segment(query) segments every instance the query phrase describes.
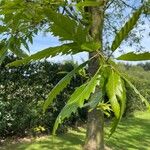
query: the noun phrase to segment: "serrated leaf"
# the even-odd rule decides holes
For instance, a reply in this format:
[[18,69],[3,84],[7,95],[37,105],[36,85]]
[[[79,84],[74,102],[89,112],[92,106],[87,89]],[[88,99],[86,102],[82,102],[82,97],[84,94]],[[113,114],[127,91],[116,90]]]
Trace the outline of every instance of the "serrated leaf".
[[65,44],[60,46],[52,47],[45,49],[34,54],[21,60],[18,60],[11,63],[6,66],[12,67],[10,66],[17,66],[26,64],[32,61],[40,60],[44,58],[53,57],[58,55],[59,54],[74,54],[78,53],[80,49],[77,45],[73,43],[68,43],[70,44]]
[[111,106],[116,118],[110,131],[110,137],[116,129],[117,126],[120,120],[121,119],[126,107],[126,92],[124,83],[120,76],[115,72],[112,70],[110,75],[108,79],[108,83],[106,85],[106,89],[107,95],[109,99]]
[[24,51],[22,49],[15,47],[17,48],[13,47],[15,48],[11,48],[10,50],[19,57],[22,58],[28,57],[28,54]]
[[89,99],[90,95],[94,92],[97,85],[99,85],[99,81],[100,77],[99,72],[100,74],[100,67],[94,76],[89,82],[84,84],[77,88],[73,94],[71,96],[67,103],[58,116],[55,122],[53,130],[53,133],[54,135],[57,129],[59,124],[63,122],[64,119],[70,117],[71,114],[76,112],[78,108],[82,108],[84,104],[84,101]]
[[106,85],[110,72],[110,70],[107,65],[106,66],[102,66],[101,71],[100,85],[100,89],[99,89],[96,91],[95,91],[94,95],[91,96],[89,102],[84,105],[84,107],[85,107],[89,106],[91,109],[91,110],[97,107],[97,105],[103,101],[105,99],[103,99],[106,94]]
[[58,83],[52,90],[49,94],[46,101],[45,102],[43,107],[43,111],[45,112],[49,105],[52,104],[53,101],[60,92],[69,84],[71,80],[75,73],[76,73],[88,63],[90,61],[88,61],[84,62],[84,63],[80,65],[69,73],[62,79],[58,82]]
[[99,50],[101,46],[100,42],[85,42],[87,43],[83,43],[81,46],[81,49],[86,50],[90,52],[94,51]]
[[21,39],[21,43],[26,49],[27,51],[28,49],[28,53],[30,51],[29,47],[25,39],[21,38],[20,41]]
[[149,52],[141,53],[137,54],[133,52],[129,52],[131,53],[124,54],[118,57],[117,60],[133,61],[141,61],[150,60],[150,53]]
[[49,8],[48,9],[44,9],[44,12],[50,21],[51,22],[50,27],[50,31],[54,36],[58,36],[61,41],[67,40],[68,42],[68,40],[73,41],[78,43],[82,43],[86,41],[86,36],[88,32],[86,28],[84,28],[81,24],[76,22],[77,21],[70,19],[68,16],[64,15],[60,14],[62,13],[58,13]]
[[73,94],[71,95],[70,99],[66,105],[61,111],[59,115],[56,119],[53,130],[53,135],[54,135],[59,125],[60,124],[62,123],[64,119],[70,116],[71,116],[71,114],[76,112],[78,107],[79,107],[78,104],[79,106],[78,102],[76,103],[70,103],[69,105],[69,101],[73,100],[72,99],[74,100],[85,88],[86,84],[83,85],[77,88]]
[[108,79],[108,81],[106,85],[106,89],[107,95],[111,104],[111,106],[116,118],[119,118],[120,114],[120,106],[118,101],[117,98],[118,93],[117,93],[119,85],[120,80],[120,76],[117,74],[112,70],[112,71]]
[[120,106],[120,114],[119,118],[115,118],[112,125],[110,132],[110,136],[109,134],[110,137],[115,131],[121,119],[123,114],[124,114],[126,107],[126,91],[125,87],[124,82],[122,79],[121,82],[120,86],[122,86],[120,88],[121,90],[119,95],[118,95]]
[[122,41],[126,38],[129,33],[134,27],[140,17],[140,16],[142,12],[143,6],[140,7],[140,8],[136,10],[132,16],[121,29],[117,34],[112,44],[111,49],[113,51],[115,51],[120,45]]
[[20,39],[15,38],[17,37],[12,37],[8,40],[10,41],[9,50],[11,51],[16,55],[21,58],[27,57],[29,55],[19,47],[21,47],[21,44]]

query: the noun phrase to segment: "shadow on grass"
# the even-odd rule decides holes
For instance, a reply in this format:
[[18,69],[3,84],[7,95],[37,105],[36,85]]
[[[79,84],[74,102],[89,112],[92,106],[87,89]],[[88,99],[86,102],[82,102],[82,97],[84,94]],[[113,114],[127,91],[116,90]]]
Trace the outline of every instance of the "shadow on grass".
[[[123,120],[119,125],[116,131],[110,139],[106,138],[105,140],[107,145],[114,150],[150,150],[150,113],[145,113],[138,116],[126,119]],[[8,143],[2,147],[0,147],[0,150],[80,150],[82,149],[81,145],[83,145],[85,136],[85,130],[83,129],[79,129],[75,130],[70,130],[69,133],[62,135],[53,137],[51,136],[44,137],[33,140],[29,142],[23,142],[14,144],[10,143],[11,144]],[[106,133],[108,133],[108,128],[106,128]]]
[[81,146],[83,144],[84,138],[84,134],[74,131],[70,132],[72,133],[68,133],[63,135],[57,136],[53,136],[45,137],[44,139],[34,140],[31,142],[26,142],[14,144],[9,144],[3,148],[0,148],[0,150],[80,150],[82,149]]
[[150,115],[149,113],[149,118],[145,119],[139,118],[130,118],[121,122],[113,136],[109,139],[106,139],[108,145],[114,149],[115,150],[150,150]]

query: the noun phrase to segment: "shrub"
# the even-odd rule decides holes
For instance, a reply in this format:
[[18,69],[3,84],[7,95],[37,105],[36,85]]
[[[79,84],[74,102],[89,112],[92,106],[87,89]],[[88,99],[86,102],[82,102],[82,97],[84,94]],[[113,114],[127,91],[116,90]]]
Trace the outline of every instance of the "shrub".
[[[65,104],[70,95],[73,91],[75,87],[79,86],[81,83],[85,81],[85,78],[79,75],[74,78],[71,83],[57,98],[54,104],[47,110],[45,114],[42,113],[42,107],[45,99],[50,91],[66,73],[58,73],[60,72],[68,72],[72,70],[76,64],[68,62],[64,64],[56,64],[45,61],[43,62],[39,62],[20,67],[16,68],[5,68],[6,63],[13,61],[15,58],[12,56],[8,56],[5,61],[0,67],[0,126],[0,136],[4,137],[9,136],[16,135],[23,136],[31,132],[32,134],[32,129],[42,126],[45,130],[45,132],[50,133],[52,129],[55,120],[60,111]],[[65,127],[69,124],[74,125],[78,119],[78,116],[82,117],[82,113],[79,113],[80,115],[72,115],[72,118],[68,121],[60,128],[59,132],[62,132],[66,130]],[[79,120],[85,120],[84,119]]]
[[[135,66],[129,65],[121,65],[121,69],[129,75],[130,80],[140,92],[150,103],[149,99],[150,101],[150,88],[149,90],[150,84],[150,71],[145,71],[144,68],[141,67],[141,65],[133,65]],[[144,104],[143,104],[139,98],[130,87],[127,86],[127,104],[126,115],[132,114],[135,111],[141,110],[145,110],[146,109]]]

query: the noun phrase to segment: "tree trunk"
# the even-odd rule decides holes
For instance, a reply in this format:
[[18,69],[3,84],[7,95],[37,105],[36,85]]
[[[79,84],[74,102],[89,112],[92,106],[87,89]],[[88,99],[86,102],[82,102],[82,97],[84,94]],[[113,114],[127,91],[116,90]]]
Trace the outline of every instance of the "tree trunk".
[[[104,150],[104,128],[103,130],[104,122],[104,117],[103,113],[99,110],[98,110],[95,109],[88,113],[87,130],[85,144],[83,148],[85,150]],[[92,16],[92,25],[90,31],[91,36],[96,40],[94,41],[100,42],[102,46],[102,35],[103,25],[104,13],[104,9],[103,11],[104,3],[102,7],[90,7],[89,10]],[[97,70],[100,64],[99,60],[94,59],[89,65],[89,69],[88,70],[90,75],[93,76]],[[89,55],[90,58],[97,53],[95,52],[91,53]],[[94,94],[99,90],[100,90],[100,87],[97,87]],[[97,0],[97,2],[106,2],[103,0]],[[101,50],[102,52],[102,49]]]

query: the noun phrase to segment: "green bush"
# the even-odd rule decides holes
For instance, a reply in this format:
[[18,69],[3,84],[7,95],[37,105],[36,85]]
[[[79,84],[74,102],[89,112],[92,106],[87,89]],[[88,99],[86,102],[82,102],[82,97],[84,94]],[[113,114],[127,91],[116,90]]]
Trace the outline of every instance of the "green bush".
[[[34,63],[16,68],[6,68],[5,65],[10,62],[16,59],[12,56],[8,56],[0,67],[0,137],[12,136],[13,135],[23,136],[27,134],[31,134],[36,135],[43,132],[46,133],[51,133],[53,126],[55,120],[60,111],[67,101],[67,100],[76,87],[77,87],[86,80],[85,73],[87,72],[84,70],[80,71],[80,75],[76,75],[72,80],[70,85],[59,95],[58,95],[56,100],[46,112],[44,115],[42,112],[42,107],[45,100],[48,94],[53,87],[57,84],[59,80],[65,76],[67,72],[71,71],[77,64],[69,61],[63,64],[50,63],[46,61]],[[150,101],[150,71],[146,71],[140,66],[133,66],[120,64],[120,68],[129,75],[130,80],[145,97]],[[130,114],[136,110],[141,110],[145,109],[145,107],[138,97],[137,97],[132,89],[128,87],[127,92],[127,104],[126,115]],[[86,107],[83,111],[79,109],[77,113],[73,115],[70,119],[65,121],[65,122],[59,129],[59,133],[66,131],[66,127],[69,125],[74,125],[85,122],[87,117],[87,112]],[[44,130],[40,129],[44,128]]]
[[[85,78],[79,75],[74,78],[69,86],[58,96],[54,104],[47,110],[45,114],[42,113],[42,107],[45,100],[47,96],[50,91],[66,73],[72,70],[76,64],[68,62],[64,64],[56,64],[45,61],[43,62],[39,62],[20,67],[16,68],[6,68],[5,65],[9,62],[13,61],[15,59],[13,56],[9,56],[5,61],[0,67],[0,136],[3,137],[15,135],[23,136],[26,134],[33,133],[33,129],[41,126],[46,130],[43,132],[51,133],[53,125],[56,118],[62,108],[65,104],[70,95],[73,91],[75,87],[79,86],[81,83],[85,81]],[[72,118],[68,121],[60,128],[59,132],[63,132],[68,124],[74,125],[77,120],[83,120],[85,116],[83,117],[82,116],[82,113],[78,113],[78,115],[72,115]],[[81,117],[77,116],[81,115]],[[81,119],[78,118],[83,118]]]
[[[128,65],[120,64],[121,70],[122,70],[127,73],[130,80],[145,98],[150,102],[150,71],[146,70],[143,69],[148,68],[144,66],[149,64],[140,64],[132,66],[133,65]],[[141,110],[145,110],[146,109],[145,106],[141,101],[139,97],[135,94],[134,90],[127,86],[127,104],[126,115],[132,114],[135,111]]]

